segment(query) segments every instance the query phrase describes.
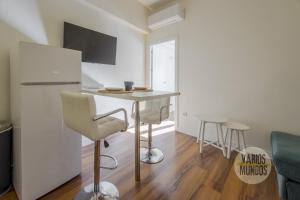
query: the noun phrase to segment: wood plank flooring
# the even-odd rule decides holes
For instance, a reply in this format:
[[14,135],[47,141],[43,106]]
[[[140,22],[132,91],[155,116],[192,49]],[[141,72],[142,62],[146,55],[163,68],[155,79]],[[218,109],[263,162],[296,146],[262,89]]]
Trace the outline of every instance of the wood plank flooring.
[[[277,193],[276,175],[273,169],[267,180],[257,185],[249,185],[245,184],[238,179],[232,167],[235,156],[231,156],[230,160],[224,159],[221,151],[209,146],[204,148],[204,152],[202,156],[199,155],[199,149],[195,138],[179,133],[170,132],[153,137],[154,146],[158,147],[165,153],[165,159],[161,163],[153,165],[141,164],[141,183],[136,183],[134,179],[134,135],[129,133],[124,133],[116,134],[109,138],[110,147],[106,149],[102,145],[101,150],[103,154],[112,154],[118,159],[119,165],[117,169],[110,171],[101,169],[101,179],[112,182],[118,187],[122,200],[163,200],[167,199],[178,200],[260,200],[279,200]],[[43,200],[71,200],[81,188],[93,182],[93,145],[89,145],[83,149],[82,156],[82,174],[54,191],[39,199]],[[15,192],[11,191],[10,193],[0,199],[1,200],[16,200]],[[103,160],[103,164],[109,164],[107,160]]]

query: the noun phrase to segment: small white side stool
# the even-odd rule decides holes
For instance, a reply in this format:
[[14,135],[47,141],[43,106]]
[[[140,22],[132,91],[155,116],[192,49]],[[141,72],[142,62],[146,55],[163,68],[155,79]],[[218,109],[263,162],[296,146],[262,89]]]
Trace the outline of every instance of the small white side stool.
[[250,127],[244,124],[236,122],[227,122],[222,125],[226,128],[225,144],[227,141],[227,136],[229,132],[229,138],[227,146],[227,157],[229,160],[232,149],[232,136],[234,132],[236,133],[238,145],[238,148],[232,150],[235,150],[239,152],[241,152],[242,148],[241,150],[240,139],[240,135],[242,136],[243,148],[244,149],[246,148],[246,144],[244,134],[244,132],[250,130]]
[[[213,117],[209,116],[196,115],[195,117],[200,121],[198,137],[197,138],[197,143],[201,142],[200,143],[200,155],[202,152],[203,146],[211,145],[223,151],[223,154],[225,158],[226,156],[226,152],[224,138],[222,128],[222,124],[226,122],[226,120],[222,118]],[[206,141],[205,138],[205,132],[206,124],[210,124],[208,123],[214,124],[216,125],[217,135],[217,141]],[[203,144],[203,143],[207,143],[204,145]]]

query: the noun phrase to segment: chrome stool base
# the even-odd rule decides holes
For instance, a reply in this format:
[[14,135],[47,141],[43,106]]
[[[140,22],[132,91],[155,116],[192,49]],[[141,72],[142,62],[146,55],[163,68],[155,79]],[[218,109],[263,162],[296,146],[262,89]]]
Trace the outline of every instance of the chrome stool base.
[[152,148],[151,147],[150,152],[148,148],[141,148],[140,153],[141,153],[141,157],[140,157],[142,162],[150,164],[155,164],[160,162],[164,159],[164,155],[162,151],[156,148]]
[[100,191],[99,193],[95,193],[94,190],[94,184],[91,184],[87,186],[77,194],[74,200],[118,200],[119,198],[119,192],[115,185],[111,184],[113,183],[105,182],[100,182],[99,191]]

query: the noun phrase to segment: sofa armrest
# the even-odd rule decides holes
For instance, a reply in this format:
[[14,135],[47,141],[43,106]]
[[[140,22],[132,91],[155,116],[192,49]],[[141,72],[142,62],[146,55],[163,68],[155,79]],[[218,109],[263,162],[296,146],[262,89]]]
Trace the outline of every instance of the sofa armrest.
[[300,136],[298,136],[281,132],[275,131],[271,133],[272,155],[274,164],[278,173],[286,177],[286,178],[300,183]]

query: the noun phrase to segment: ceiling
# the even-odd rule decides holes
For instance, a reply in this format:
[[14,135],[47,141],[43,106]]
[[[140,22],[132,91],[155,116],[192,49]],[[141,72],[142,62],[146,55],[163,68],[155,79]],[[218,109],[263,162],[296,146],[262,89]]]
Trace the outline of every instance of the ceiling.
[[173,0],[137,0],[141,3],[148,8],[152,10],[153,9],[159,8],[159,7],[163,6],[163,5],[168,3],[172,1],[175,1]]

